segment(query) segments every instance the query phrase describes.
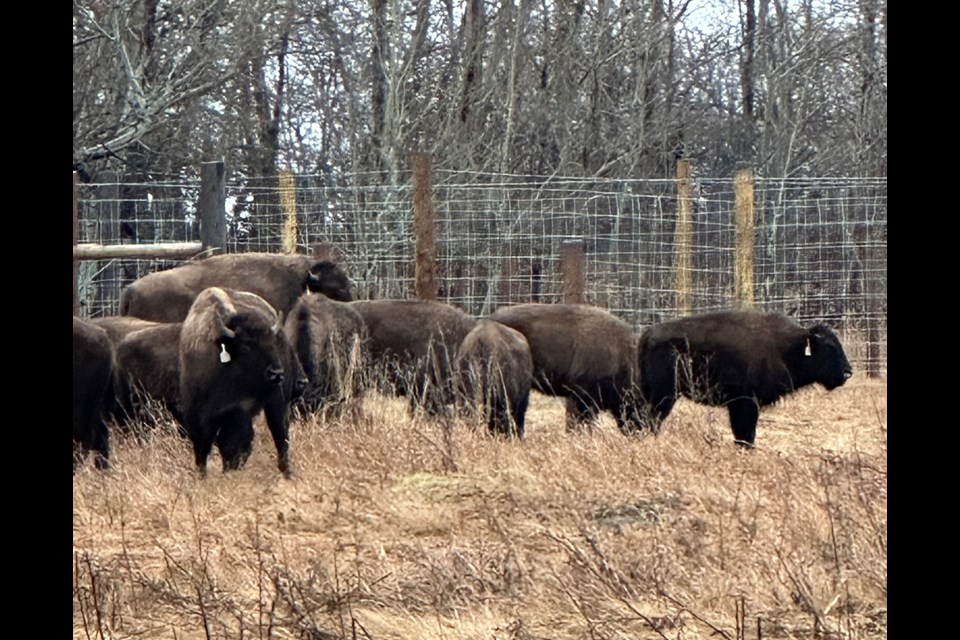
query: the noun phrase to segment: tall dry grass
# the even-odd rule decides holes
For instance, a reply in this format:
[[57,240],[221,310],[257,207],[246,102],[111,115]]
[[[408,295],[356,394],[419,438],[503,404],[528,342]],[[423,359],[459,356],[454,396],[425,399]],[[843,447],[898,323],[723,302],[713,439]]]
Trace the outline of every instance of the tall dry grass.
[[886,638],[886,383],[857,375],[836,391],[808,388],[761,413],[756,450],[743,452],[733,445],[726,412],[680,401],[658,436],[624,437],[608,415],[589,433],[566,431],[562,401],[534,394],[523,442],[491,438],[482,424],[410,416],[404,400],[372,395],[364,399],[361,418],[347,412],[332,421],[297,421],[291,435],[292,480],[282,479],[266,429],[259,427],[253,455],[243,470],[222,475],[215,460],[205,480],[194,471],[189,443],[165,428],[144,441],[114,439],[112,471],[102,474],[88,465],[74,475],[74,638],[255,638],[480,640],[698,638]]

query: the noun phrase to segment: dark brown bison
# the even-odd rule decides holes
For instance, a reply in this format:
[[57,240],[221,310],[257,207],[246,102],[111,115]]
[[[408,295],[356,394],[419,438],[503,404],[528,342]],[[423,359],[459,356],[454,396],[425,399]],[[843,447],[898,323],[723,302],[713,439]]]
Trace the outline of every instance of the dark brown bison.
[[279,470],[289,476],[288,408],[291,398],[285,372],[290,365],[289,358],[293,352],[282,329],[279,314],[264,300],[253,293],[213,287],[202,291],[193,304],[181,330],[179,346],[180,378],[179,404],[185,427],[193,445],[197,467],[205,473],[207,459],[215,442],[221,454],[224,471],[241,468],[251,452],[253,440],[253,418],[263,410],[277,450]]
[[523,437],[525,414],[528,405],[533,375],[533,361],[529,344],[522,333],[505,325],[489,320],[480,320],[460,344],[456,360],[459,388],[465,406],[481,406],[491,433]]
[[285,322],[286,334],[296,353],[308,381],[300,403],[303,409],[310,412],[325,411],[337,411],[352,398],[357,397],[361,389],[361,376],[364,363],[364,351],[367,340],[367,330],[363,318],[358,311],[346,303],[331,300],[321,295],[303,295],[294,306]]
[[116,387],[117,407],[114,418],[119,424],[130,427],[155,420],[154,406],[158,406],[168,411],[176,421],[182,425],[182,416],[179,409],[179,340],[183,323],[150,323],[153,325],[128,333],[116,346]]
[[648,327],[641,335],[639,351],[642,395],[648,407],[650,426],[656,431],[674,405],[679,394],[702,404],[727,407],[735,442],[742,446],[753,447],[760,408],[804,386],[819,383],[829,390],[843,385],[853,372],[835,332],[821,323],[806,329],[787,316],[749,311],[722,311],[677,319]]
[[104,411],[111,389],[113,370],[113,351],[111,343],[105,330],[75,316],[73,320],[73,416],[74,468],[85,459],[90,451],[95,452],[94,465],[100,469],[109,468],[109,430],[104,420]]
[[[106,408],[107,417],[122,428],[132,427],[140,418],[153,417],[153,411],[146,410],[149,403],[144,391],[151,389],[149,395],[170,410],[174,407],[166,402],[171,397],[176,397],[177,393],[156,393],[165,386],[178,388],[178,375],[170,381],[167,375],[168,367],[157,366],[163,351],[168,356],[172,355],[174,373],[178,372],[178,349],[179,327],[174,333],[166,335],[162,329],[160,334],[147,333],[151,336],[161,336],[160,340],[154,339],[139,341],[120,348],[127,336],[143,329],[169,326],[166,324],[129,316],[108,316],[99,318],[91,318],[90,322],[106,330],[114,350],[115,360],[113,392]],[[155,355],[154,350],[161,352]]]
[[196,296],[207,287],[219,287],[252,292],[260,296],[281,314],[287,314],[300,296],[307,291],[320,293],[336,300],[347,301],[352,300],[349,277],[331,261],[317,261],[302,255],[285,255],[262,253],[245,253],[215,256],[144,276],[128,286],[121,295],[120,314],[163,322],[179,322],[184,320]]
[[421,407],[431,414],[437,415],[456,401],[456,384],[453,373],[453,362],[460,344],[477,322],[475,318],[460,309],[441,302],[422,300],[366,300],[351,302],[350,306],[359,312],[367,328],[369,339],[368,351],[370,366],[366,375],[384,383],[381,388],[384,392],[409,396],[413,408]]
[[641,424],[637,402],[637,335],[627,323],[604,310],[586,305],[529,303],[499,308],[487,317],[519,331],[526,337],[532,354],[534,371],[533,388],[545,394],[566,397],[578,423],[594,419],[600,410],[607,410],[612,413],[621,432],[633,433]]

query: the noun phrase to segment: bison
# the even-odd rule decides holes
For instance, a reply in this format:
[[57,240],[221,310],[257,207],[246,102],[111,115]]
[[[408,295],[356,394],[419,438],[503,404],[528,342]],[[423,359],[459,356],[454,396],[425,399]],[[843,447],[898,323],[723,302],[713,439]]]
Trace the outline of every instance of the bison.
[[635,432],[641,425],[637,401],[637,337],[630,325],[604,310],[586,305],[566,304],[526,303],[499,308],[487,317],[521,332],[528,341],[533,361],[533,388],[545,394],[566,397],[576,424],[594,419],[600,410],[607,410],[612,413],[620,430],[625,434]]
[[436,416],[456,401],[456,385],[453,373],[453,362],[460,344],[477,322],[475,318],[460,309],[441,302],[425,300],[364,300],[348,303],[363,317],[369,336],[369,362],[386,371],[368,372],[367,376],[377,376],[384,384],[384,392],[410,396],[412,409],[422,408]]
[[290,382],[285,372],[291,365],[289,356],[294,355],[283,331],[278,313],[262,298],[252,293],[211,286],[195,299],[181,330],[179,346],[180,386],[179,402],[185,428],[193,444],[196,465],[202,473],[206,473],[206,462],[214,443],[219,447],[224,471],[241,468],[252,450],[254,417],[263,410],[278,453],[278,467],[285,476],[289,476],[288,406],[292,398]]
[[182,416],[179,409],[179,340],[183,323],[153,323],[153,325],[132,332],[122,338],[116,348],[116,390],[117,402],[116,421],[129,426],[150,412],[145,409],[155,402],[168,411],[176,421],[182,425]]
[[294,349],[308,381],[300,404],[306,411],[313,412],[330,409],[336,411],[347,401],[359,394],[365,347],[367,340],[367,330],[363,318],[357,310],[346,303],[328,299],[324,296],[304,295],[294,306],[285,323],[285,332]]
[[104,412],[111,390],[114,357],[111,343],[106,330],[74,315],[73,322],[73,416],[74,468],[85,459],[90,451],[95,451],[94,464],[99,469],[109,469],[109,430],[104,420]]
[[639,347],[641,394],[647,406],[649,425],[656,431],[681,395],[705,405],[727,407],[735,442],[742,447],[753,447],[760,408],[771,404],[802,387],[818,383],[831,390],[842,385],[852,374],[852,368],[836,335],[827,325],[819,324],[806,328],[783,314],[737,310],[717,312],[680,318],[648,327],[641,335]]
[[[156,400],[176,417],[175,406],[179,383],[178,347],[180,323],[160,323],[130,316],[108,316],[89,320],[106,331],[114,350],[115,358],[113,396],[106,409],[108,417],[121,427],[131,427],[137,419],[150,412],[140,410],[147,399]],[[134,340],[126,341],[127,337],[144,329],[151,330]]]
[[456,359],[459,389],[463,403],[468,406],[482,405],[490,433],[523,437],[525,416],[533,378],[533,361],[529,344],[522,333],[505,325],[489,320],[480,320],[466,336],[460,345]]
[[336,265],[327,260],[316,261],[304,255],[283,255],[264,253],[246,253],[216,256],[147,275],[130,284],[121,295],[120,314],[162,322],[179,322],[185,319],[192,303],[199,293],[210,286],[253,292],[268,302],[277,312],[286,315],[305,291],[320,293],[335,300],[346,301],[352,300],[349,277]]

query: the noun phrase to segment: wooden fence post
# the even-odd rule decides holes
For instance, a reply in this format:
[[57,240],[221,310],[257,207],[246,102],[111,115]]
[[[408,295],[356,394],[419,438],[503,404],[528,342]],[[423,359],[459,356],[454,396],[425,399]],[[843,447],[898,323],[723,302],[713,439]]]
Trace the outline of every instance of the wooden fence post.
[[736,172],[734,180],[735,204],[735,262],[734,266],[735,286],[735,302],[738,307],[751,308],[754,304],[754,247],[755,225],[754,190],[752,171],[748,168]]
[[[583,240],[567,240],[562,242],[560,249],[561,271],[564,304],[580,304],[584,302],[586,260]],[[571,396],[565,399],[565,413],[566,427],[568,431],[577,431],[581,426],[578,420],[579,413],[576,402]]]
[[[113,172],[103,172],[103,184],[97,188],[97,198],[100,202],[101,213],[99,232],[101,242],[111,242],[120,237],[120,174]],[[88,310],[88,316],[91,311],[95,314],[111,308],[111,301],[118,299],[120,287],[117,274],[118,270],[115,258],[104,258],[102,264],[97,265],[98,278],[96,288],[94,310]]]
[[[74,248],[78,243],[78,196],[77,192],[78,178],[78,172],[74,170],[73,175],[73,242]],[[79,300],[78,296],[79,276],[79,262],[75,257],[73,260],[73,315],[79,315]]]
[[286,254],[293,254],[297,252],[297,216],[296,187],[293,173],[289,171],[281,171],[279,175],[279,197],[283,218],[282,233],[282,252]]
[[877,232],[867,223],[865,231],[866,243],[864,249],[863,265],[862,270],[864,282],[863,290],[865,298],[864,305],[866,328],[866,373],[869,378],[878,378],[881,374],[882,365],[881,342],[881,318],[883,314],[881,300],[882,274],[885,269],[885,261],[880,260],[878,255],[880,246],[886,246],[886,238],[874,240],[874,236]]
[[678,315],[685,315],[691,312],[692,282],[692,189],[690,177],[690,164],[688,160],[679,160],[677,166],[678,188],[678,205],[677,222],[675,234],[675,269],[676,303]]
[[225,166],[223,161],[213,161],[201,163],[201,178],[200,193],[198,205],[198,214],[200,221],[200,238],[204,249],[211,255],[215,253],[222,253],[226,251],[227,239],[225,215]]
[[540,303],[542,290],[542,264],[537,257],[531,261],[531,297],[530,302],[536,303]]
[[415,237],[415,294],[419,299],[435,300],[437,296],[436,269],[437,251],[435,233],[435,216],[432,197],[432,171],[429,154],[418,152],[413,154],[413,173],[414,189],[413,198],[414,214],[413,229]]
[[583,240],[567,240],[562,243],[560,248],[561,260],[561,269],[563,288],[563,303],[568,304],[580,304],[584,302],[586,260]]

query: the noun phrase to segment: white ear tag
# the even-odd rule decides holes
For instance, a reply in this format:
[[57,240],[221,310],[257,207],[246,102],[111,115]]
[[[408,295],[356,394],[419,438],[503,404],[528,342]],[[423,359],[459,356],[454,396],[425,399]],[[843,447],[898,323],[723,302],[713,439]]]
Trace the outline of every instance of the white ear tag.
[[809,337],[807,341],[805,349],[805,356],[811,356],[812,354]]
[[221,348],[220,359],[221,363],[227,363],[231,361],[231,356],[226,350],[225,345],[221,342]]

